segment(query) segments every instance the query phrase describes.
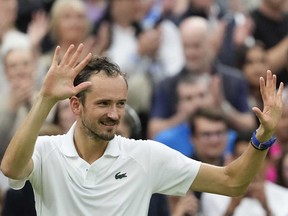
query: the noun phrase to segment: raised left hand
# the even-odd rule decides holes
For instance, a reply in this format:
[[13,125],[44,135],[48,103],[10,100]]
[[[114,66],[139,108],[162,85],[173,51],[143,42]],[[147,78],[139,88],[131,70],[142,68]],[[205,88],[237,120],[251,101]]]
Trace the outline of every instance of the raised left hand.
[[266,83],[263,77],[260,77],[260,90],[264,106],[263,111],[262,111],[257,107],[252,108],[254,112],[258,118],[261,123],[257,131],[257,139],[260,141],[265,141],[269,140],[274,133],[277,125],[281,117],[282,113],[283,106],[282,95],[284,85],[281,81],[278,91],[276,88],[276,75],[269,70],[267,72]]

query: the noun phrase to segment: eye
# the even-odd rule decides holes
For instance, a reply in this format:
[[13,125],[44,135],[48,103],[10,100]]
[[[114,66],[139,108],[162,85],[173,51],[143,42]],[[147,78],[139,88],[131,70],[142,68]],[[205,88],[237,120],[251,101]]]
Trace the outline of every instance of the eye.
[[120,108],[125,107],[126,101],[120,101],[122,102],[118,102],[117,106],[118,104],[118,107],[122,107]]
[[106,101],[101,101],[97,104],[100,106],[105,107],[103,106],[108,106],[110,104]]

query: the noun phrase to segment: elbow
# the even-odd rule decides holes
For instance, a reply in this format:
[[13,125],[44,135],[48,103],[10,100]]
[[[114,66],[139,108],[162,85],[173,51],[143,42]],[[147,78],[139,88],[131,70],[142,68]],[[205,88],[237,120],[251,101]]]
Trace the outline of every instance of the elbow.
[[227,194],[225,194],[232,197],[236,197],[244,195],[246,192],[249,184],[243,184],[245,185],[230,186],[228,190],[227,189]]
[[6,163],[2,161],[1,164],[1,168],[0,166],[1,171],[6,177],[11,178],[12,178],[13,174],[13,173],[10,168]]
[[22,179],[18,176],[20,175],[16,172],[15,171],[15,170],[10,167],[12,166],[8,166],[10,165],[2,161],[1,164],[0,168],[3,174],[7,177],[11,179]]

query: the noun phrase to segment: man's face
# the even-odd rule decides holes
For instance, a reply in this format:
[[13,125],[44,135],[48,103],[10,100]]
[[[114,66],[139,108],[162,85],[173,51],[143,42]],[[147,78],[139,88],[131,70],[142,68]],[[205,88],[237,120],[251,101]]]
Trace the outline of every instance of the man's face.
[[194,111],[199,108],[204,107],[208,107],[212,105],[213,101],[212,95],[211,94],[208,88],[208,84],[199,82],[197,83],[180,83],[178,87],[177,86],[178,101],[178,105],[179,109],[183,112],[192,113],[189,111]]
[[126,20],[130,23],[134,22],[139,20],[139,18],[142,18],[143,14],[144,0],[113,0],[112,3],[112,13],[117,13],[117,17],[121,18]]
[[85,96],[85,100],[84,104],[80,105],[81,109],[80,117],[80,121],[85,132],[90,137],[95,140],[104,140],[108,141],[113,139],[120,121],[125,113],[125,105],[127,98],[127,86],[123,77],[122,76],[112,77],[107,77],[104,73],[100,72],[89,79],[93,84]]
[[250,85],[257,87],[259,86],[259,78],[262,77],[260,76],[265,77],[265,74],[269,67],[268,66],[267,60],[264,49],[260,47],[254,47],[249,50],[246,55],[246,61],[244,64],[243,69],[245,76],[247,79]]
[[203,71],[211,62],[211,54],[209,51],[209,41],[207,35],[200,31],[199,32],[191,31],[191,29],[184,29],[181,34],[185,57],[188,70],[197,72],[198,73],[206,72],[207,71]]
[[25,80],[29,81],[33,80],[33,78],[35,70],[35,65],[33,59],[33,55],[31,51],[27,49],[17,49],[10,51],[6,56],[4,61],[7,80],[8,78],[9,82],[17,84],[18,80]]
[[87,18],[85,14],[85,8],[79,7],[75,7],[78,5],[69,5],[68,7],[64,8],[63,9],[59,15],[59,19],[57,29],[59,40],[64,40],[69,42],[80,41],[85,37],[88,30],[88,22]]
[[196,153],[197,153],[198,157],[205,160],[206,159],[212,160],[219,159],[223,154],[226,146],[227,140],[227,127],[224,121],[216,121],[212,120],[202,117],[198,117],[195,121],[195,131],[191,132],[193,133],[193,139],[192,141],[194,145]]

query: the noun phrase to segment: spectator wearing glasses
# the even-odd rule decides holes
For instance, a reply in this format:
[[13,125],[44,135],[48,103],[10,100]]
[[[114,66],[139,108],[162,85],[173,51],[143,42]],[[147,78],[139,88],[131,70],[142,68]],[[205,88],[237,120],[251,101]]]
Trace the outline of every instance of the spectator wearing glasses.
[[[193,142],[194,152],[192,158],[212,165],[221,166],[231,161],[230,159],[225,157],[225,150],[228,137],[228,124],[223,114],[217,110],[210,108],[200,108],[193,114],[189,120],[189,124],[190,128],[193,133],[190,138]],[[174,196],[170,196],[169,199],[171,203],[173,215],[181,216],[188,215],[194,215],[202,210],[199,207],[199,202],[202,193],[197,192],[191,193],[190,192],[185,196],[180,198]]]

